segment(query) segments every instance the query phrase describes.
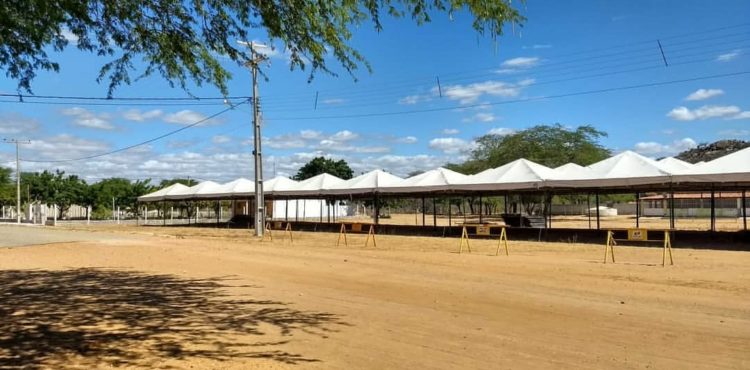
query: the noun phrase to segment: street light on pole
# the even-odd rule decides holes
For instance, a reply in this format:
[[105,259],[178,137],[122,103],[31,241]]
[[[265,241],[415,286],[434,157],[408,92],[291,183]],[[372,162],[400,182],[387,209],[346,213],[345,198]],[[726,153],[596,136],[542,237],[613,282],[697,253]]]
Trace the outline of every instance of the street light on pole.
[[263,190],[263,174],[262,163],[261,140],[261,130],[259,113],[260,103],[257,80],[257,76],[260,63],[267,59],[265,56],[256,52],[256,48],[265,49],[270,47],[253,42],[239,41],[240,44],[248,46],[251,54],[251,58],[247,65],[251,69],[253,89],[252,101],[253,123],[253,138],[254,146],[253,148],[255,180],[255,198],[256,202],[255,217],[255,236],[262,237],[264,233],[265,225],[265,206]]

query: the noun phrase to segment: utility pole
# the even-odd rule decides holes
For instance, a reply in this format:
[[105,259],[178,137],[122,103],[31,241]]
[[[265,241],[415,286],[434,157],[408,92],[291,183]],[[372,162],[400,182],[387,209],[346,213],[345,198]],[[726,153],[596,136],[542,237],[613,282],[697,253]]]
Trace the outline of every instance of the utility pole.
[[21,210],[20,181],[21,175],[20,171],[19,148],[19,144],[28,144],[32,143],[28,140],[9,139],[5,138],[3,140],[4,143],[15,144],[16,150],[16,169],[17,195],[17,203],[16,211],[17,217],[17,223],[20,224],[21,222]]
[[252,42],[248,43],[244,42],[250,47],[251,59],[246,65],[251,68],[252,76],[253,92],[252,99],[254,148],[253,153],[254,157],[255,181],[255,198],[256,202],[255,219],[255,236],[262,237],[264,233],[265,225],[265,216],[263,186],[263,176],[261,146],[261,142],[260,109],[257,76],[260,63],[267,58],[255,51],[255,46],[262,47],[266,47],[263,45],[257,45]]

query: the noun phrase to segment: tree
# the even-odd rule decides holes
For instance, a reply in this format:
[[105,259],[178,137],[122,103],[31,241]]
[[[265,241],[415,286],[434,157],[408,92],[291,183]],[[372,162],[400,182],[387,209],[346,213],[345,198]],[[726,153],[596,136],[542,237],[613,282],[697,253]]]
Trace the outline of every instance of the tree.
[[11,176],[12,170],[4,167],[0,167],[0,205],[14,205],[15,203],[16,194],[14,186],[14,182],[12,181]]
[[540,125],[508,135],[503,136],[494,134],[485,135],[476,139],[477,147],[471,152],[469,160],[461,164],[449,164],[448,168],[468,174],[476,173],[486,169],[498,167],[518,159],[524,158],[549,167],[556,167],[571,162],[585,166],[609,157],[612,153],[597,141],[608,134],[589,125],[580,126],[574,130],[568,129],[558,123],[554,125]]
[[299,181],[307,179],[323,173],[327,173],[343,179],[351,179],[353,176],[353,172],[346,161],[342,159],[337,161],[323,157],[316,157],[299,169],[297,174],[292,179]]
[[[98,81],[108,80],[110,97],[118,85],[131,83],[131,73],[137,70],[135,79],[158,73],[171,84],[185,89],[189,80],[199,85],[212,83],[227,95],[227,82],[232,76],[220,65],[219,58],[224,57],[245,66],[251,59],[248,49],[236,43],[265,33],[273,40],[279,40],[289,52],[292,69],[310,67],[310,79],[316,70],[332,73],[325,59],[332,55],[350,75],[361,65],[371,69],[364,57],[348,43],[352,36],[351,30],[370,20],[378,31],[382,29],[381,14],[397,17],[410,16],[418,25],[428,22],[437,11],[450,13],[466,9],[474,15],[473,28],[478,32],[495,38],[503,33],[503,26],[509,23],[520,24],[526,19],[511,5],[511,0],[376,0],[364,1],[298,0],[262,1],[196,0],[187,2],[179,0],[89,0],[83,1],[25,0],[0,2],[0,68],[5,70],[7,76],[18,81],[18,89],[31,92],[31,83],[38,70],[59,71],[59,64],[48,56],[47,50],[61,51],[68,46],[70,35],[76,36],[75,46],[80,50],[111,58],[100,70]],[[145,66],[141,71],[135,67],[139,56]]]

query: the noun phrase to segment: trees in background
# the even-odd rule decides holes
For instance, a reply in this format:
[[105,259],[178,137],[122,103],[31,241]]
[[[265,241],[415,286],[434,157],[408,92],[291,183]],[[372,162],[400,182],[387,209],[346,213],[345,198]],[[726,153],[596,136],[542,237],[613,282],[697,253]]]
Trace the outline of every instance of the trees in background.
[[471,152],[468,160],[459,164],[448,164],[448,168],[467,174],[474,174],[490,168],[495,168],[519,159],[524,158],[549,167],[556,167],[571,162],[585,166],[607,158],[611,155],[611,151],[600,144],[599,140],[608,134],[589,125],[581,126],[575,129],[569,129],[558,123],[553,125],[539,125],[507,135],[488,134],[480,137],[476,140],[477,146]]
[[323,173],[327,173],[338,177],[345,180],[353,178],[353,172],[346,161],[342,159],[337,161],[323,157],[315,157],[298,170],[297,174],[293,178],[293,180],[299,181],[307,179]]

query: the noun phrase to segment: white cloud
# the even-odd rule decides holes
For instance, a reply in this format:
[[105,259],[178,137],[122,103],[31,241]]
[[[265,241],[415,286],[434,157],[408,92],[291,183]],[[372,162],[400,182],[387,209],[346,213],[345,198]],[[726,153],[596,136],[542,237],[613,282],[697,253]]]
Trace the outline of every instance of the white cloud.
[[231,141],[231,139],[229,136],[223,135],[216,135],[212,137],[212,143],[217,144],[222,144],[227,143]]
[[750,111],[742,111],[738,106],[726,106],[706,105],[692,110],[683,106],[677,107],[671,110],[666,116],[679,121],[684,121],[703,120],[713,118],[736,119],[743,119],[750,118]]
[[735,59],[742,54],[742,49],[736,49],[732,51],[727,53],[721,54],[717,56],[716,60],[722,62],[727,62],[731,61]]
[[[468,104],[476,102],[479,98],[485,95],[504,97],[514,97],[519,95],[523,87],[522,85],[498,81],[486,81],[484,82],[474,83],[466,85],[451,85],[447,86],[442,89],[443,96],[451,100],[457,100],[462,104]],[[433,93],[437,93],[437,88],[433,88]]]
[[292,134],[285,134],[277,136],[265,138],[263,140],[263,145],[275,149],[280,149],[303,148],[309,145],[304,137]]
[[503,136],[511,135],[515,133],[517,131],[515,130],[510,128],[506,128],[498,127],[497,128],[493,128],[487,132],[489,134]]
[[349,141],[354,140],[359,138],[359,135],[348,130],[344,130],[342,131],[337,132],[329,138],[331,139],[329,140],[338,141]]
[[431,97],[426,95],[409,95],[398,100],[398,104],[405,105],[414,105],[423,102],[431,100]]
[[634,150],[639,153],[644,155],[657,157],[662,156],[669,156],[677,154],[683,151],[697,147],[697,142],[690,137],[676,140],[668,144],[662,144],[655,142],[639,142],[634,145]]
[[496,116],[492,113],[488,112],[479,112],[470,117],[462,119],[463,122],[478,122],[487,123],[492,122],[496,120]]
[[537,65],[539,61],[539,57],[519,57],[506,60],[501,64],[502,67],[511,68],[529,68]]
[[398,143],[409,144],[413,144],[417,142],[418,140],[416,137],[412,136],[407,136],[405,137],[401,137],[396,139],[395,141]]
[[447,135],[455,135],[460,133],[459,129],[447,128],[442,130],[442,134]]
[[159,118],[163,115],[162,111],[157,109],[146,111],[142,111],[138,109],[129,109],[122,114],[123,118],[130,121],[141,122],[152,120]]
[[307,140],[316,140],[322,138],[322,132],[313,130],[301,130],[300,133],[300,137]]
[[390,151],[390,147],[381,146],[377,146],[355,145],[340,141],[328,139],[325,139],[320,141],[316,149],[323,152],[343,152],[366,153],[386,153]]
[[323,104],[332,105],[337,105],[342,104],[346,101],[345,99],[337,98],[330,98],[322,101]]
[[61,113],[72,118],[72,123],[77,126],[96,129],[111,130],[116,127],[110,123],[111,117],[105,113],[95,113],[83,108],[77,107],[63,109]]
[[72,32],[68,29],[64,27],[60,33],[61,36],[71,43],[77,43],[79,38]]
[[457,154],[466,152],[472,149],[475,144],[459,138],[449,137],[446,138],[438,138],[432,139],[429,143],[429,148],[436,150],[441,151],[446,154]]
[[[31,141],[31,143],[25,146],[27,154],[21,157],[34,160],[48,160],[71,159],[105,152],[109,150],[110,146],[104,142],[80,138],[69,134],[63,134],[55,136]],[[79,165],[84,162],[78,162]]]
[[9,135],[26,134],[35,132],[41,127],[37,120],[29,117],[26,117],[16,113],[0,113],[0,134],[5,135]]
[[199,124],[199,126],[215,125],[220,123],[220,121],[216,119],[212,119],[206,120],[207,116],[201,113],[195,111],[189,110],[182,110],[177,112],[169,114],[164,115],[163,120],[168,123],[178,124],[185,125],[189,125],[194,124],[200,121],[207,120]]
[[685,100],[690,101],[695,101],[708,99],[717,96],[724,94],[724,91],[720,89],[699,89],[686,97]]

